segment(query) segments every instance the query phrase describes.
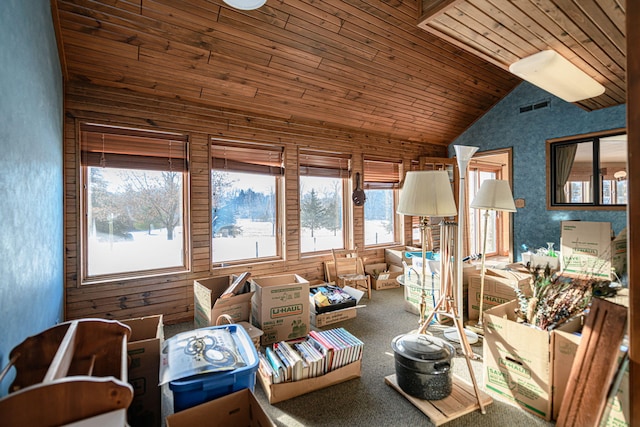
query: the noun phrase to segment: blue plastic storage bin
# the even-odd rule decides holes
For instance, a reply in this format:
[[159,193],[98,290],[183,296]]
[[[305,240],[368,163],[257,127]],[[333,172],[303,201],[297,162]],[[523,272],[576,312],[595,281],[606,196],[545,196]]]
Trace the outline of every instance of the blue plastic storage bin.
[[173,391],[174,413],[246,388],[254,391],[259,360],[257,351],[249,335],[242,326],[235,324],[216,326],[200,329],[228,329],[231,333],[240,354],[247,366],[229,371],[197,375],[179,380],[169,381],[169,387]]

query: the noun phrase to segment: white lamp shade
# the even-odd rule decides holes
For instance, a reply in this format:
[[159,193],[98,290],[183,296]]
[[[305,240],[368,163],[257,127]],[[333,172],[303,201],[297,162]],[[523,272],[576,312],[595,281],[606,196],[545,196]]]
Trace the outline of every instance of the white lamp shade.
[[448,172],[446,171],[411,171],[406,174],[405,181],[400,194],[400,198],[397,213],[404,215],[438,217],[456,216],[457,211]]
[[234,8],[241,10],[251,10],[258,9],[266,3],[266,0],[223,0],[226,4]]
[[591,77],[553,50],[545,50],[524,58],[512,64],[509,68],[510,72],[556,96],[568,102],[574,102],[601,95],[606,90],[603,86]]
[[483,181],[474,199],[470,205],[470,208],[512,212],[516,212],[516,208],[508,181],[504,180],[490,180],[492,179]]

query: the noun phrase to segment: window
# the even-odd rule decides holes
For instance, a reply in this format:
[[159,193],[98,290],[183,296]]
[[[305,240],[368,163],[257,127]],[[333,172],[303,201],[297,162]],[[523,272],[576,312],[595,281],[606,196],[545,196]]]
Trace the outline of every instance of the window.
[[349,156],[308,150],[300,150],[299,157],[300,195],[300,253],[309,253],[325,251],[335,248],[344,248],[345,244],[344,225],[344,180],[349,176]]
[[185,180],[187,173],[187,137],[183,135],[84,123],[80,127],[82,179],[84,183],[81,201],[84,214],[82,220],[83,240],[83,257],[82,276],[84,281],[92,281],[136,275],[140,273],[182,271],[187,268],[185,219],[186,211]]
[[213,139],[211,145],[212,166],[211,175],[211,203],[212,259],[214,263],[223,263],[280,257],[280,231],[279,211],[280,195],[284,171],[283,164],[283,147],[245,143],[232,143]]
[[626,166],[627,148],[627,135],[623,132],[613,133],[603,133],[568,139],[548,141],[548,158],[550,174],[549,179],[550,185],[548,193],[550,208],[563,208],[578,207],[582,209],[592,207],[605,207],[624,206],[627,202],[627,170]]
[[366,246],[392,243],[396,242],[396,223],[395,218],[397,190],[400,182],[400,170],[401,162],[368,159],[364,158],[364,187],[367,201],[364,205],[364,219],[365,241]]
[[[481,254],[483,245],[484,227],[485,222],[484,217],[487,212],[488,215],[486,223],[487,227],[486,242],[486,256],[491,256],[498,255],[499,249],[499,228],[497,211],[493,210],[475,209],[468,206],[469,250],[471,254]],[[501,179],[501,169],[498,167],[493,167],[476,163],[470,166],[468,170],[468,191],[467,200],[471,203],[474,199],[483,181],[489,179]]]

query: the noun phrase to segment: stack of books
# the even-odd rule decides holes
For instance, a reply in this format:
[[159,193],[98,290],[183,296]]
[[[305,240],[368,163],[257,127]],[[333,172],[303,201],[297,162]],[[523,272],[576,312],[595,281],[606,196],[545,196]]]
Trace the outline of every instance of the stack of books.
[[264,351],[259,353],[259,368],[264,375],[270,377],[272,384],[297,381],[320,376],[361,359],[364,343],[343,328],[336,328],[324,331],[312,331],[304,338],[292,341],[282,341],[275,343],[270,347],[266,347]]

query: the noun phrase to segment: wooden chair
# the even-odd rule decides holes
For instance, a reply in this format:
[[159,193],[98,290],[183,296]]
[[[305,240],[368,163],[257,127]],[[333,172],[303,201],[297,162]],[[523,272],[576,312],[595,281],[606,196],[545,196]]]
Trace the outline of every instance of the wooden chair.
[[356,289],[361,289],[366,290],[368,298],[371,299],[371,283],[370,276],[364,272],[364,268],[362,260],[357,253],[357,249],[332,249],[334,264],[336,275],[336,285],[343,287],[348,285]]

